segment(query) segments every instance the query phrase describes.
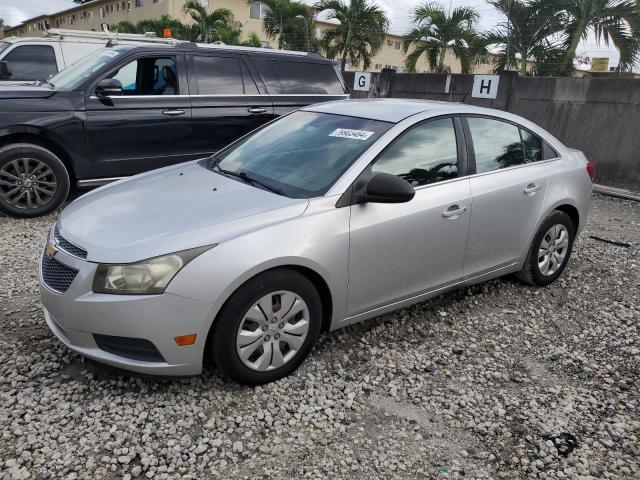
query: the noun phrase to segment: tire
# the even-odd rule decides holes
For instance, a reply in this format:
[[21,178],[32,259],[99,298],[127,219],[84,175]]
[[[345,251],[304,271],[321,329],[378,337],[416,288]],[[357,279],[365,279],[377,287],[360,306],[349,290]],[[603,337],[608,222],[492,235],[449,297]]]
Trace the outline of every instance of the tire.
[[[212,332],[211,345],[213,363],[228,377],[239,383],[252,386],[271,382],[286,376],[295,370],[304,360],[313,346],[321,330],[322,318],[322,306],[320,296],[310,280],[298,272],[286,268],[268,271],[258,275],[241,286],[227,301],[215,321]],[[306,336],[300,335],[306,324]],[[245,361],[241,357],[241,351],[245,356]]]
[[67,197],[70,186],[70,180],[68,172],[60,159],[50,151],[37,145],[25,143],[9,144],[0,149],[0,212],[16,217],[29,218],[44,215],[59,207]]
[[[575,237],[575,227],[571,219],[566,213],[555,210],[543,222],[533,239],[522,269],[516,276],[525,283],[537,286],[546,286],[555,281],[562,273],[567,264],[572,251],[573,244]],[[555,244],[553,250],[547,250],[548,255],[542,256],[542,249],[548,244]],[[558,235],[559,231],[559,238],[550,243],[553,234]],[[566,232],[566,242],[562,241],[563,236],[562,232]],[[557,229],[552,235],[548,236],[552,228]],[[566,244],[563,249],[557,246]],[[548,262],[551,257],[556,261]],[[543,259],[542,268],[539,259]],[[557,256],[550,252],[555,251]],[[545,264],[548,269],[545,273]],[[557,259],[561,256],[561,262]],[[544,262],[545,257],[548,263]]]

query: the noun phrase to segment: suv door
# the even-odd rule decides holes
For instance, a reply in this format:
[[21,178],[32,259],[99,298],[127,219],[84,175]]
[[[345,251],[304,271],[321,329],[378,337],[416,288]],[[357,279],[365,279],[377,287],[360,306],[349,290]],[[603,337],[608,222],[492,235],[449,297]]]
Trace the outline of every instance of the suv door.
[[[95,81],[92,88],[86,92],[86,126],[88,147],[94,161],[94,174],[96,178],[125,176],[192,159],[192,140],[191,113],[183,54],[162,53],[158,54],[140,54],[128,58]],[[118,96],[98,97],[95,92],[95,85],[104,78],[113,78],[119,80],[123,88],[123,94]]]
[[238,138],[260,126],[273,118],[273,108],[271,99],[262,85],[256,83],[249,69],[249,64],[243,55],[199,52],[189,56],[190,73],[191,103],[193,111],[193,130],[194,134],[193,151],[194,155],[205,156],[214,153]]
[[348,304],[348,315],[354,315],[454,283],[461,279],[469,225],[471,202],[469,180],[466,176],[466,155],[460,122],[450,117],[440,117],[413,126],[394,141],[372,164],[371,171],[396,174],[415,186],[415,196],[410,202],[397,204],[366,203],[351,205]]
[[463,118],[469,142],[469,162],[475,174],[469,178],[473,197],[473,209],[467,250],[464,266],[464,276],[474,276],[516,263],[525,254],[540,214],[548,183],[548,165],[542,161],[547,150],[539,137],[516,125],[496,118],[470,116]]

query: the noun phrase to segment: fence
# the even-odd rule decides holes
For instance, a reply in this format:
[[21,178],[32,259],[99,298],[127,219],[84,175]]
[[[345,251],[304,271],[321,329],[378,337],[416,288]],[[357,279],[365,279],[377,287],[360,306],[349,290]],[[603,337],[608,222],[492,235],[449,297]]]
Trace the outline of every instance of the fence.
[[[597,183],[605,186],[640,192],[640,79],[588,78],[523,78],[512,72],[503,73],[500,77],[498,94],[496,100],[471,98],[473,75],[420,74],[400,74],[384,69],[383,73],[371,73],[371,87],[369,92],[352,91],[352,98],[383,97],[426,99],[459,102],[509,111],[531,120],[547,130],[568,146],[580,149],[596,166]],[[349,88],[353,86],[354,72],[345,72],[345,80]]]

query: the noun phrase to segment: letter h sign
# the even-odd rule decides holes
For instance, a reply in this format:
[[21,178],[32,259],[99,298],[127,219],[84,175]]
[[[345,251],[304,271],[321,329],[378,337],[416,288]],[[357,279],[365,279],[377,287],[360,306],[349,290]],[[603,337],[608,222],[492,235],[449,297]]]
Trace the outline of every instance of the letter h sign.
[[497,75],[475,75],[472,92],[472,97],[477,98],[485,98],[494,99],[497,97],[499,81],[500,77]]

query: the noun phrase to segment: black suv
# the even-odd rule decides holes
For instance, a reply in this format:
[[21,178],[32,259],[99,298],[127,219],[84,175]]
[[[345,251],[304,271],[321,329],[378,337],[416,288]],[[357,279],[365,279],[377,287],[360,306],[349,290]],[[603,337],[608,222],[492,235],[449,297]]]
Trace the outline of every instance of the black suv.
[[335,63],[314,54],[248,48],[181,43],[174,45],[108,45],[36,86],[0,87],[0,211],[16,216],[32,217],[44,214],[56,208],[65,200],[72,182],[80,186],[94,186],[152,169],[210,155],[234,140],[277,116],[309,104],[348,97],[347,90]]

